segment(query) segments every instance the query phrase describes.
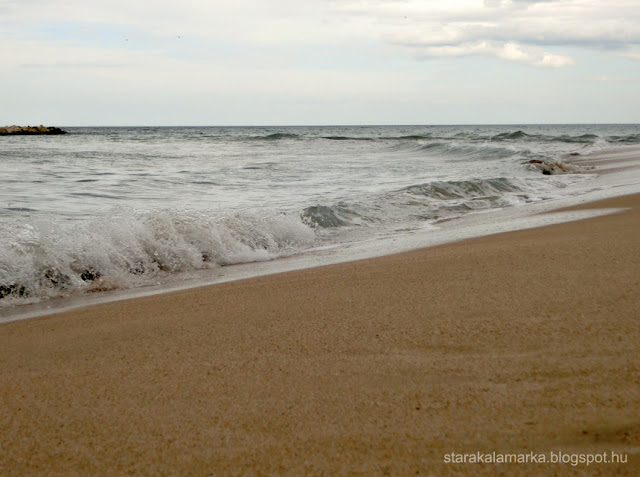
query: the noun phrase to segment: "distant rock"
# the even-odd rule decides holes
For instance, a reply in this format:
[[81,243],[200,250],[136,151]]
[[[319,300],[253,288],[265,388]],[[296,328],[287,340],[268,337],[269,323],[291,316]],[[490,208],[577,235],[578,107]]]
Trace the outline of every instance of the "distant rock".
[[567,173],[575,173],[582,172],[582,169],[574,165],[558,162],[543,160],[536,159],[528,160],[528,164],[530,164],[534,167],[539,170],[545,175],[551,175]]
[[56,127],[45,127],[41,125],[36,127],[30,126],[19,126],[13,125],[1,128],[0,129],[0,135],[54,135],[65,134],[68,132]]

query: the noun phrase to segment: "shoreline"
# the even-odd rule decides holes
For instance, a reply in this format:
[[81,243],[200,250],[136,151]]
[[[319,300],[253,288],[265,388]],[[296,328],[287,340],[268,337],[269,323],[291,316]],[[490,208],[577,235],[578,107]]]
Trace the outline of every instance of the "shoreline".
[[[568,201],[559,198],[560,204],[555,201],[534,203],[512,209],[497,209],[445,220],[460,225],[452,229],[446,228],[437,232],[430,229],[404,237],[404,244],[393,249],[383,243],[396,241],[395,237],[335,245],[266,261],[241,263],[202,271],[202,278],[174,279],[165,284],[103,291],[89,294],[55,298],[30,304],[22,304],[0,310],[0,324],[58,314],[90,306],[153,296],[273,275],[338,264],[371,259],[435,247],[460,241],[581,220],[618,212],[618,208],[594,208],[587,205],[600,200],[577,196]],[[334,250],[349,251],[350,255],[341,254],[333,255]],[[491,223],[492,217],[497,217],[498,223]]]
[[[165,278],[161,284],[101,291],[48,299],[43,301],[0,308],[0,324],[50,315],[105,303],[139,298],[275,274],[402,253],[478,237],[584,219],[617,211],[584,207],[572,208],[579,205],[639,192],[637,176],[640,169],[640,146],[622,146],[572,158],[569,164],[593,169],[598,175],[589,192],[512,207],[484,210],[458,217],[448,218],[436,226],[399,235],[341,244],[304,251],[297,254],[264,261],[242,263],[196,271]],[[633,170],[636,174],[625,174]]]
[[442,457],[449,452],[625,453],[628,463],[615,465],[506,464],[499,469],[522,475],[579,475],[588,471],[633,475],[640,467],[640,373],[635,358],[640,350],[638,251],[640,197],[638,193],[574,207],[624,209],[615,213],[577,221],[480,237],[413,251],[80,308],[64,313],[0,325],[0,396],[7,412],[0,425],[6,448],[0,455],[0,472],[29,473],[103,472],[164,473],[374,473],[447,475],[460,472],[494,476],[496,466],[485,464],[445,464]]
[[422,230],[400,231],[391,235],[311,249],[287,256],[264,261],[243,263],[160,276],[154,284],[132,287],[115,287],[107,281],[106,289],[86,292],[78,291],[69,295],[45,299],[31,303],[2,303],[0,310],[0,324],[54,314],[97,304],[155,295],[289,271],[377,257],[450,243],[470,238],[576,220],[611,212],[584,208],[580,211],[566,211],[569,206],[639,192],[640,146],[632,145],[606,149],[602,151],[569,158],[569,167],[582,167],[588,175],[591,168],[598,176],[589,182],[590,190],[573,195],[539,201],[517,206],[476,211],[457,217],[451,217],[432,224]]

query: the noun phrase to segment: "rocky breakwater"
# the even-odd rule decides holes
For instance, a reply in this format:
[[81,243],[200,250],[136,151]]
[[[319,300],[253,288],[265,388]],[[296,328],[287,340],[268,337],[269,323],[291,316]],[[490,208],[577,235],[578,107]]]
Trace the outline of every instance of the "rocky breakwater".
[[0,136],[5,135],[54,135],[65,134],[68,132],[56,127],[45,127],[41,125],[36,127],[30,126],[19,126],[14,125],[0,128]]

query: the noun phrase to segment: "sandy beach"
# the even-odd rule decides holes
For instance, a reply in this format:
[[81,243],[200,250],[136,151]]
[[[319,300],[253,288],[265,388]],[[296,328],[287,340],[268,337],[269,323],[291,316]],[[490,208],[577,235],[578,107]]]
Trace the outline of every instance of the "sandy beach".
[[[570,223],[479,238],[391,256],[298,271],[84,308],[61,314],[0,325],[0,475],[462,475],[637,475],[640,471],[640,296],[640,195],[632,195],[581,206],[629,208],[623,212]],[[445,455],[479,453],[555,455],[620,454],[628,462],[585,465],[538,463],[446,463]]]

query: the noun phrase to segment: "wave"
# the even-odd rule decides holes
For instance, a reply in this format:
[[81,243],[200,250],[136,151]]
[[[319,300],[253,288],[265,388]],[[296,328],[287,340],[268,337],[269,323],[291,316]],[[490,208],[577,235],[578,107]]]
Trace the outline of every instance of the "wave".
[[467,141],[472,143],[477,142],[534,142],[580,144],[593,145],[598,141],[603,140],[610,144],[623,143],[633,144],[640,143],[640,134],[632,134],[624,136],[600,136],[596,134],[566,135],[530,134],[520,130],[510,132],[506,132],[495,135],[487,135],[468,133],[460,133],[450,136],[417,135],[379,138],[386,140],[428,140],[440,142],[448,142]]
[[292,139],[297,139],[301,137],[300,135],[291,133],[274,133],[270,134],[261,136],[251,136],[251,139],[258,140],[264,140],[271,141],[275,140]]
[[572,143],[584,143],[591,144],[598,140],[600,136],[593,134],[582,134],[584,135],[574,136],[563,135],[561,136],[553,137],[553,140],[561,142]]
[[552,142],[567,143],[592,144],[600,138],[600,136],[593,134],[584,134],[575,136],[563,135],[528,134],[520,130],[513,132],[506,132],[487,138],[491,141],[509,141],[513,140],[535,142]]
[[640,143],[640,134],[633,134],[625,136],[611,136],[607,137],[607,141],[611,143],[635,144]]
[[511,206],[542,199],[549,196],[550,191],[563,187],[562,178],[540,176],[520,179],[501,177],[484,179],[437,181],[415,184],[355,200],[308,206],[299,212],[255,211],[222,214],[199,211],[185,211],[165,209],[142,213],[123,208],[114,210],[105,216],[86,222],[55,223],[42,219],[10,223],[0,231],[0,306],[7,306],[74,294],[143,286],[157,283],[168,275],[233,264],[269,260],[306,251],[318,244],[348,241],[350,231],[361,230],[369,236],[371,227],[392,228],[405,227],[462,215],[474,211]]
[[469,132],[459,132],[453,135],[433,135],[428,133],[393,136],[355,136],[343,135],[309,136],[292,133],[275,133],[259,136],[251,136],[247,139],[255,140],[274,141],[292,139],[305,139],[312,140],[316,139],[336,141],[372,141],[418,143],[423,144],[431,142],[438,144],[447,143],[460,144],[487,143],[534,143],[538,142],[549,143],[593,145],[599,141],[605,141],[610,144],[633,144],[640,143],[640,134],[632,134],[624,136],[603,136],[587,133],[573,136],[565,134],[556,135],[550,134],[540,134],[528,133],[522,130],[515,130],[492,135]]
[[593,144],[597,141],[602,139],[610,143],[640,143],[640,134],[633,134],[625,136],[608,136],[602,137],[596,134],[566,135],[532,134],[519,130],[514,131],[491,135],[463,132],[451,136],[443,135],[420,134],[396,136],[320,136],[321,139],[330,140],[357,141],[404,141],[408,142],[425,141],[463,143],[506,142],[532,142],[580,144]]
[[533,188],[523,180],[500,177],[496,178],[453,181],[437,181],[413,185],[398,190],[388,195],[386,200],[402,210],[402,215],[411,220],[434,221],[461,215],[474,211],[513,206],[535,200],[534,196],[530,193]]
[[425,140],[430,139],[433,137],[431,135],[427,134],[425,135],[412,135],[396,136],[392,136],[382,137],[379,139],[388,140]]
[[508,133],[502,133],[495,136],[492,136],[491,139],[498,140],[504,140],[519,139],[531,137],[530,135],[525,133],[519,130],[514,132]]
[[[535,177],[515,178],[499,177],[479,179],[424,182],[331,203],[319,203],[286,213],[274,210],[247,211],[230,213],[169,209],[162,209],[144,213],[120,207],[103,216],[84,222],[57,222],[35,218],[18,218],[5,224],[0,231],[0,307],[75,294],[155,284],[172,274],[241,263],[269,260],[306,251],[319,244],[349,241],[351,231],[361,231],[369,235],[375,231],[411,227],[480,210],[512,206],[548,197],[563,184],[563,177],[545,177],[541,174]],[[523,163],[529,168],[537,165]],[[455,145],[456,155],[461,149]]]
[[474,211],[513,206],[544,199],[552,195],[554,191],[564,187],[566,179],[559,177],[548,177],[544,179],[535,177],[521,179],[502,177],[483,179],[440,181],[435,181],[412,185],[370,197],[366,200],[331,204],[319,204],[305,208],[301,214],[303,222],[320,232],[331,229],[360,227],[405,225],[416,222],[433,221],[460,215]]
[[415,195],[419,195],[435,199],[444,200],[467,198],[490,197],[494,197],[522,190],[514,181],[506,178],[496,178],[494,179],[461,181],[433,182],[409,186],[398,191],[398,193],[405,193]]
[[15,223],[3,229],[0,235],[0,298],[5,298],[3,305],[12,303],[11,299],[26,298],[32,301],[82,292],[137,286],[150,283],[162,273],[175,273],[232,264],[267,260],[290,254],[311,247],[315,242],[315,232],[295,214],[271,213],[240,213],[218,216],[196,211],[181,211],[166,209],[143,214],[125,210],[116,211],[105,217],[81,224],[56,224],[45,221],[26,223]]
[[528,150],[511,148],[498,145],[487,142],[476,142],[478,143],[436,140],[427,142],[421,141],[401,141],[393,142],[387,145],[386,150],[392,152],[400,152],[408,154],[423,154],[429,156],[447,157],[450,162],[486,161],[513,158],[515,160],[528,158],[531,154]]
[[327,228],[340,227],[349,225],[362,224],[361,220],[363,216],[354,210],[350,209],[345,203],[339,203],[333,206],[319,205],[311,206],[304,209],[301,213],[301,217],[303,222],[314,228],[318,227]]
[[521,131],[517,131],[512,133],[505,133],[490,137],[491,140],[505,141],[506,140],[522,140],[534,142],[536,141],[547,142],[569,143],[593,145],[600,141],[604,141],[609,144],[624,143],[633,144],[640,143],[640,134],[632,134],[624,136],[600,136],[596,134],[584,134],[572,136],[570,135],[547,135],[541,134],[533,135],[527,134]]
[[191,271],[232,264],[268,260],[304,251],[320,243],[325,235],[333,230],[380,225],[384,226],[408,220],[430,220],[459,211],[506,205],[501,196],[521,189],[505,178],[487,180],[438,182],[412,185],[398,190],[377,194],[362,202],[310,205],[298,213],[269,211],[218,214],[199,211],[185,211],[165,209],[142,213],[123,208],[115,209],[105,216],[85,222],[54,223],[45,219],[18,219],[7,224],[0,232],[0,305],[5,306],[20,300],[34,301],[79,293],[147,285],[167,274]]
[[377,139],[378,138],[370,137],[369,137],[347,136],[323,136],[320,138],[328,140],[345,141],[347,140],[352,141],[372,141]]
[[[578,143],[591,143],[598,139],[598,135],[590,134],[586,134],[575,136],[559,135],[530,134],[520,130],[510,132],[506,132],[494,135],[487,135],[461,132],[451,136],[443,135],[419,134],[413,135],[391,136],[321,136],[322,139],[340,140],[395,141],[421,141],[454,142],[464,141],[473,142],[481,142],[522,141],[532,141]],[[630,140],[628,138],[620,139],[614,138],[613,140],[620,141]]]

